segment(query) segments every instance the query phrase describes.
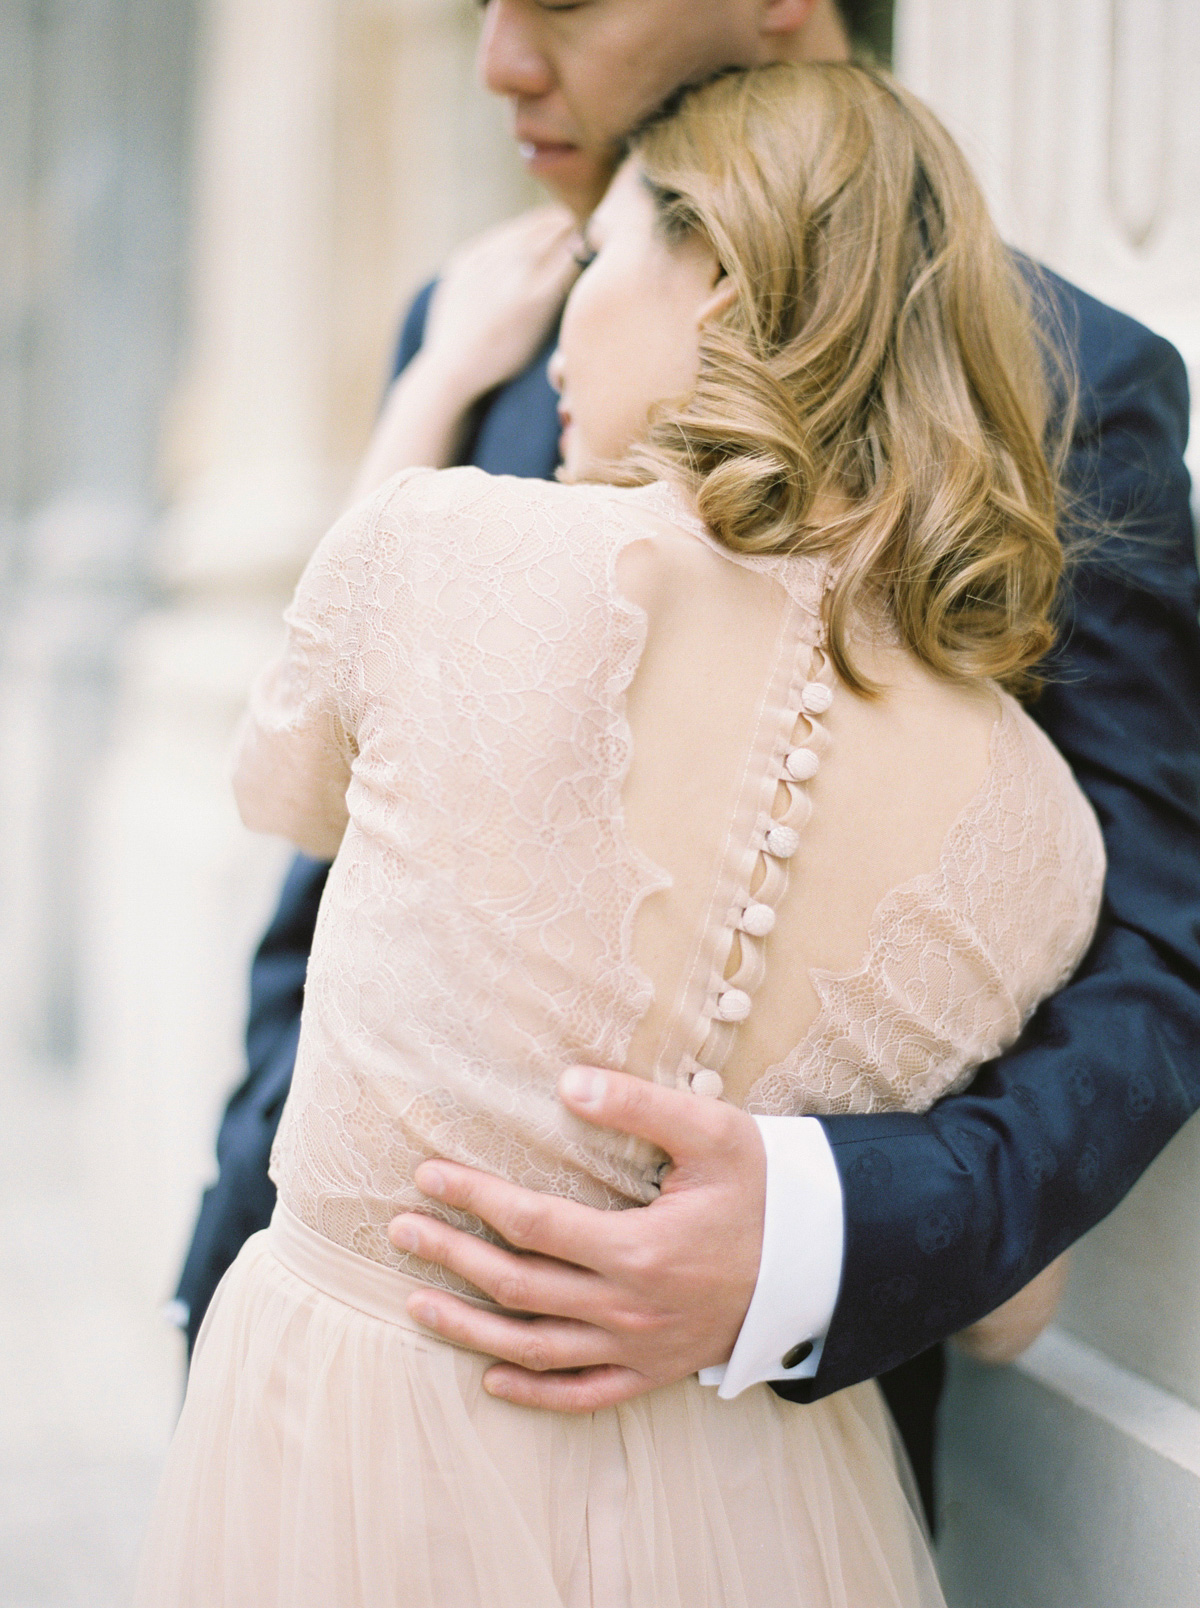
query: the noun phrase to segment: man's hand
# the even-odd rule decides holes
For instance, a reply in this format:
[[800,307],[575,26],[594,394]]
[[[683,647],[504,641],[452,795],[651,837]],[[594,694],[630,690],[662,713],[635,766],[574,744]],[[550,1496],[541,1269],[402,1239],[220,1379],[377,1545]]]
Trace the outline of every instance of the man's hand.
[[532,1316],[524,1319],[481,1310],[443,1291],[426,1290],[409,1297],[409,1314],[445,1338],[502,1360],[483,1376],[489,1393],[525,1405],[571,1412],[592,1412],[729,1359],[754,1291],[761,1254],[767,1161],[757,1126],[748,1115],[727,1104],[656,1086],[624,1074],[575,1067],[561,1078],[558,1093],[570,1110],[590,1123],[648,1139],[672,1157],[659,1198],[644,1208],[607,1212],[524,1189],[477,1170],[439,1160],[423,1163],[414,1175],[424,1194],[472,1212],[496,1229],[513,1249],[504,1249],[417,1212],[397,1216],[388,1227],[393,1243],[464,1277],[503,1306]]

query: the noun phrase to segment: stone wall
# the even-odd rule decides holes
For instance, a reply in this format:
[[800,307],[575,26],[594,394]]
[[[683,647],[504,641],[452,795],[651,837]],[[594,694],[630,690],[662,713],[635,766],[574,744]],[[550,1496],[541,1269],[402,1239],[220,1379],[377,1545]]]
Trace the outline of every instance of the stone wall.
[[[104,1270],[113,1221],[98,1209],[120,1156],[103,1153],[114,1123],[82,1121],[92,1097],[79,1054],[81,989],[88,964],[88,803],[112,739],[122,641],[148,598],[150,545],[162,504],[157,465],[162,413],[178,374],[189,195],[196,10],[191,0],[5,0],[0,7],[0,1048],[0,1349],[0,1598],[6,1603],[102,1608],[128,1600],[127,1573],[180,1396],[179,1345],[149,1309],[117,1299]],[[160,910],[156,943],[166,948],[171,928]]]
[[1200,124],[1194,116],[1194,81],[1200,62],[1200,8],[1180,0],[898,0],[895,24],[896,69],[902,78],[933,105],[962,144],[982,181],[1005,237],[1100,298],[1134,315],[1177,344],[1189,366],[1195,399],[1200,390],[1200,296],[1195,265],[1200,253]]
[[0,446],[0,725],[6,743],[0,797],[0,1026],[15,1052],[69,1066],[78,1044],[83,802],[102,753],[111,710],[117,646],[145,591],[145,550],[157,509],[156,464],[160,414],[176,373],[188,179],[194,6],[191,0],[8,0],[0,10]]

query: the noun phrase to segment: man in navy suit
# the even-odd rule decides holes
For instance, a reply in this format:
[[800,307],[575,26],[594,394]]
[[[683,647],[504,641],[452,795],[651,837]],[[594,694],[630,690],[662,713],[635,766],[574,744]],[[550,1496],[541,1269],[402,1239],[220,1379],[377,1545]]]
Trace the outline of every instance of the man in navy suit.
[[[727,1394],[764,1379],[793,1401],[811,1400],[871,1376],[882,1379],[929,1504],[933,1421],[945,1338],[1001,1304],[1111,1209],[1200,1102],[1200,596],[1183,458],[1189,403],[1179,355],[1145,329],[1049,275],[1042,293],[1072,349],[1082,388],[1069,470],[1083,519],[1102,521],[1108,533],[1073,572],[1060,645],[1033,713],[1065,754],[1098,812],[1110,859],[1105,907],[1096,941],[1074,980],[1040,1009],[1016,1047],[927,1114],[781,1119],[769,1127],[733,1110],[607,1072],[562,1088],[564,1100],[586,1120],[653,1138],[675,1159],[676,1189],[641,1212],[596,1216],[583,1254],[556,1202],[459,1167],[425,1164],[417,1176],[427,1193],[480,1212],[521,1256],[424,1220],[397,1219],[395,1237],[419,1225],[422,1254],[504,1288],[534,1319],[502,1319],[433,1291],[413,1310],[440,1333],[498,1357],[487,1386],[518,1402],[586,1412],[695,1370]],[[512,100],[523,157],[581,217],[602,191],[618,136],[678,83],[734,61],[845,55],[851,5],[818,0],[486,0],[481,60],[488,86]],[[327,867],[298,857],[253,967],[247,1078],[231,1099],[218,1140],[219,1180],[206,1195],[179,1291],[194,1336],[214,1286],[248,1234],[266,1225],[274,1200],[265,1162],[292,1072],[309,944]],[[454,457],[491,471],[548,477],[558,458],[555,401],[544,374],[549,346],[476,405]],[[397,373],[422,349],[429,290],[411,308],[401,337]]]

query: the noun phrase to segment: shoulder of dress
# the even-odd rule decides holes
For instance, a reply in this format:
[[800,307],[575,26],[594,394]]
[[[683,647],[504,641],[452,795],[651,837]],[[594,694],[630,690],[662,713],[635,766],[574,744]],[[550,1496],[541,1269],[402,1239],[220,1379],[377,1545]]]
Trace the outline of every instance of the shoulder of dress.
[[[1024,816],[1038,819],[1048,853],[1059,849],[1069,840],[1081,866],[1102,877],[1106,858],[1102,832],[1092,805],[1069,764],[1050,737],[1013,696],[998,689],[1002,709],[992,742],[992,771],[1006,770],[1010,787],[1019,787]],[[995,778],[992,792],[997,802],[1005,797],[1004,778]]]
[[567,484],[535,477],[493,474],[469,464],[445,469],[418,468],[401,471],[376,492],[372,500],[380,511],[398,515],[464,512],[485,518],[491,515],[507,519],[570,521],[583,514],[593,518],[604,509],[620,514],[620,505],[614,498],[614,487],[597,484]]
[[1079,792],[1078,784],[1068,763],[1051,738],[1012,694],[995,688],[1002,707],[997,729],[998,746],[1004,746],[1001,739],[1007,738],[1008,751],[1015,756],[1023,767],[1045,772],[1054,777],[1060,786]]

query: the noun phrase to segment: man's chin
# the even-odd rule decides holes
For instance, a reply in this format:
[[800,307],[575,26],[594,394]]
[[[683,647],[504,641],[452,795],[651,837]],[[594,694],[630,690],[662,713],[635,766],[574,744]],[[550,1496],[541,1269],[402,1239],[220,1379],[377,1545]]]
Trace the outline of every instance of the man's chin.
[[612,174],[612,166],[577,146],[568,144],[537,144],[520,142],[518,149],[523,165],[556,199],[565,205],[580,219],[588,217],[602,198]]

